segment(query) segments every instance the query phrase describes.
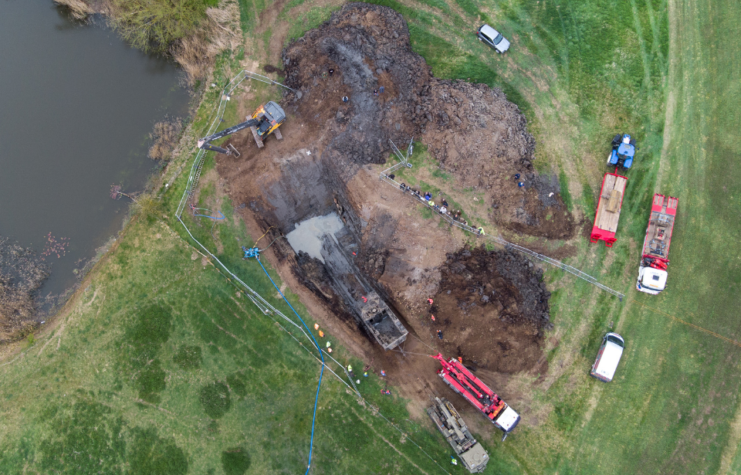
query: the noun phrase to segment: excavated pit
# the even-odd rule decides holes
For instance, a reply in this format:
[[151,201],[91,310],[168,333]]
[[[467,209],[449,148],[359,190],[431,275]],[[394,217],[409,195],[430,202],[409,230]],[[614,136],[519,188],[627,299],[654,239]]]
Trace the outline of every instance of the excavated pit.
[[[242,153],[240,158],[217,155],[217,171],[226,180],[229,196],[256,233],[269,232],[269,240],[305,225],[305,221],[335,213],[344,228],[338,244],[360,279],[387,303],[413,335],[405,344],[408,351],[441,351],[448,356],[461,356],[467,364],[499,375],[523,371],[542,372],[548,367],[542,352],[543,330],[548,328],[548,296],[537,269],[527,259],[515,254],[464,248],[464,237],[418,214],[411,199],[379,181],[369,164],[383,164],[390,151],[389,140],[405,144],[411,136],[425,144],[442,169],[453,175],[456,183],[484,193],[492,222],[512,231],[554,239],[568,239],[574,232],[573,220],[561,200],[558,183],[551,177],[539,177],[532,167],[534,140],[527,132],[525,116],[500,91],[484,85],[434,78],[422,58],[411,51],[407,26],[401,15],[386,7],[353,2],[334,13],[329,21],[292,43],[284,51],[282,68],[286,84],[302,94],[287,93],[280,104],[289,116],[282,127],[284,140],[268,137],[262,150],[258,150],[249,132],[232,136],[228,141]],[[408,398],[426,400],[431,389],[446,391],[433,372],[434,359],[399,360],[400,354],[382,351],[369,336],[354,338],[365,333],[350,309],[361,291],[342,296],[334,282],[338,270],[310,250],[295,250],[285,239],[278,239],[270,251],[278,267],[290,269],[294,280],[311,292],[297,292],[326,310],[326,315],[348,328],[348,342],[377,366],[392,370],[402,365],[419,379],[395,379],[394,384],[409,385]],[[428,299],[433,296],[437,321],[433,324]],[[520,189],[513,177],[518,172],[527,185]],[[436,329],[443,330],[444,340],[437,339]],[[241,115],[252,113],[244,106]]]

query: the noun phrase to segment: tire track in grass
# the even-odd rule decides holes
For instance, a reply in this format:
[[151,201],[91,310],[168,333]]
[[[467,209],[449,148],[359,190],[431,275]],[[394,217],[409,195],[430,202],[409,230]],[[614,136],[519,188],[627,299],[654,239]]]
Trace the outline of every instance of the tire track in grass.
[[741,444],[741,403],[736,410],[734,418],[730,425],[730,433],[728,438],[728,442],[722,452],[721,457],[720,466],[717,473],[720,475],[723,474],[732,474],[732,468],[734,460],[737,458],[738,449]]
[[642,59],[644,74],[644,87],[646,87],[648,107],[651,111],[654,101],[653,90],[651,83],[650,66],[650,60],[646,48],[646,44],[643,33],[638,10],[635,0],[631,0],[631,7],[633,15],[635,30]]
[[351,408],[351,410],[356,417],[360,420],[378,437],[389,446],[410,464],[416,468],[422,473],[426,475],[430,475],[419,466],[393,444],[385,437],[381,434],[354,409],[356,408]]
[[[657,61],[662,80],[662,84],[666,84],[666,70],[667,66],[666,59],[661,51],[659,40],[660,36],[660,29],[657,24],[654,10],[652,5],[651,0],[646,0],[647,12],[652,32],[652,45],[651,52]],[[663,8],[667,6],[667,0],[661,0],[661,7],[659,8],[659,12],[663,10]]]

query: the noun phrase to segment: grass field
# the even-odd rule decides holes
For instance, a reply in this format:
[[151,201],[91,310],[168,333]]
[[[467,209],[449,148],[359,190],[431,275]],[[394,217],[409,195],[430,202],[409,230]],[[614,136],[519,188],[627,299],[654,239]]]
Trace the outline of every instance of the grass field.
[[[526,114],[537,141],[538,169],[559,176],[566,201],[575,213],[591,218],[611,137],[618,132],[633,132],[641,148],[630,176],[616,246],[610,249],[580,240],[577,255],[568,261],[628,295],[623,303],[585,283],[550,269],[546,275],[551,285],[555,345],[548,345],[549,372],[541,382],[523,381],[537,425],[527,421],[503,444],[495,434],[477,434],[492,455],[487,473],[741,473],[740,341],[741,259],[737,238],[741,231],[741,141],[739,23],[741,4],[731,1],[578,1],[376,0],[401,12],[409,23],[414,49],[425,57],[437,76],[469,79],[501,87]],[[306,467],[313,397],[320,368],[303,347],[256,308],[190,246],[172,216],[186,177],[178,178],[158,214],[135,218],[110,254],[103,259],[53,331],[0,362],[0,473],[225,473],[301,473]],[[391,426],[356,401],[334,377],[326,373],[320,399],[312,473],[438,473],[442,470]],[[634,284],[650,199],[655,191],[680,198],[668,291],[656,297],[636,293]],[[233,210],[205,179],[200,196],[202,206],[218,208],[228,217],[216,232],[225,263],[280,308],[285,308],[255,262],[242,261],[234,249],[250,241],[243,226],[232,219]],[[359,390],[451,473],[465,473],[448,465],[449,448],[429,425],[410,421],[403,400],[379,396],[382,382],[372,376],[361,383]],[[254,44],[282,28],[293,38],[330,14],[326,3],[292,0],[274,25],[260,25]],[[607,386],[586,376],[602,335],[611,328],[626,337],[626,351],[615,380]],[[501,57],[474,40],[480,17],[512,39],[511,51]],[[266,1],[240,0],[243,28],[252,36]],[[216,248],[209,220],[192,223],[199,239]],[[359,367],[342,348],[335,349],[337,360]],[[196,127],[205,122],[205,109],[194,118]],[[219,72],[234,59],[220,58]],[[300,23],[287,24],[300,9]],[[446,176],[431,176],[438,183],[446,183]],[[304,316],[296,297],[288,297]]]

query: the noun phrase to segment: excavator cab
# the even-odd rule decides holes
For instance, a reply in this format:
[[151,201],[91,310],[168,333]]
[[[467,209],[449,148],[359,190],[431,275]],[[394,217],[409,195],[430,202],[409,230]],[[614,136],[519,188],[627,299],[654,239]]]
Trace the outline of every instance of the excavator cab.
[[282,108],[277,103],[270,101],[258,109],[252,117],[261,121],[257,129],[259,137],[265,137],[274,131],[282,124],[286,117]]

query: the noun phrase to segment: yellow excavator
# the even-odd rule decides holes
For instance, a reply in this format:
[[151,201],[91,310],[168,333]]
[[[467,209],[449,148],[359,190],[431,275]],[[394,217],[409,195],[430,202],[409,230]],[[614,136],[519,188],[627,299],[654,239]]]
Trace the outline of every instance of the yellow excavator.
[[262,148],[264,145],[263,141],[273,132],[277,139],[282,140],[282,135],[279,128],[285,120],[286,116],[282,108],[276,102],[270,101],[258,108],[256,112],[244,122],[223,130],[212,135],[205,137],[198,141],[198,148],[213,151],[223,154],[232,155],[232,150],[219,147],[211,144],[212,141],[225,137],[247,128],[250,128],[258,148]]

